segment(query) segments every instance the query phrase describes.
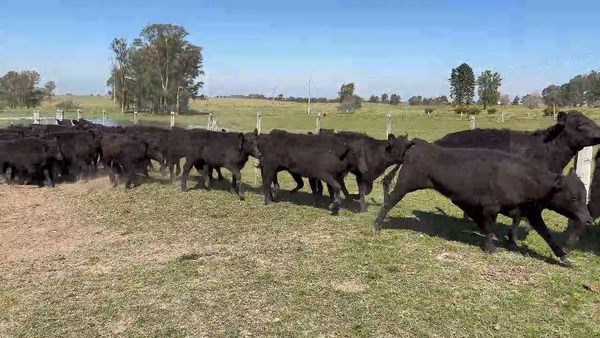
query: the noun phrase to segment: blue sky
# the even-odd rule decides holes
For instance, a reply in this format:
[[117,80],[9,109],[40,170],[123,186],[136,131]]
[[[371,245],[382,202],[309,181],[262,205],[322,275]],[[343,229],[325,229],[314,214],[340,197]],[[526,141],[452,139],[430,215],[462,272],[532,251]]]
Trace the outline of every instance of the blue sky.
[[0,0],[0,72],[36,68],[44,78],[57,81],[59,92],[80,94],[103,93],[110,66],[110,42],[114,37],[135,38],[147,23],[169,22],[186,26],[192,43],[202,46],[208,85],[205,89],[210,95],[259,93],[270,94],[272,86],[285,95],[306,96],[307,78],[313,78],[313,96],[335,96],[342,82],[356,82],[358,94],[365,97],[385,92],[401,94],[403,101],[416,94],[427,96],[447,94],[450,70],[466,60],[477,74],[486,69],[498,70],[504,79],[501,91],[513,95],[539,91],[549,84],[566,82],[570,77],[600,68],[600,25],[596,19],[600,9],[600,1],[513,1],[400,1],[228,1],[148,1]]

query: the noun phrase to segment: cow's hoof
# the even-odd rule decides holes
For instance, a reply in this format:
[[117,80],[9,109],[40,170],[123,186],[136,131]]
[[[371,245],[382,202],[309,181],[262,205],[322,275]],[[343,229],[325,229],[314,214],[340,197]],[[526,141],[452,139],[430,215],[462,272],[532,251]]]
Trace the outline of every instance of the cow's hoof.
[[486,244],[486,251],[490,254],[494,254],[496,251],[496,247],[494,245],[490,245]]
[[518,246],[514,241],[510,241],[508,247],[509,245],[509,250],[513,252],[519,251],[518,250]]
[[575,260],[570,257],[571,256],[567,254],[561,257],[560,258],[560,264],[567,267],[572,267],[576,262]]

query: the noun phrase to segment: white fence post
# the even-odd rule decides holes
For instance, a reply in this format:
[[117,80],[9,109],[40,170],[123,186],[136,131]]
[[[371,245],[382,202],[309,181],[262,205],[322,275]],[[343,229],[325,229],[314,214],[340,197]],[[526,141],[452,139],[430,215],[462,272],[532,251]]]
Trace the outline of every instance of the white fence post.
[[134,110],[134,114],[133,123],[134,125],[138,125],[139,121],[139,117],[137,109],[135,112]]
[[81,109],[78,109],[77,112],[77,120],[80,120],[82,118]]
[[170,128],[172,129],[175,125],[175,112],[173,111],[171,111],[170,116]]
[[388,138],[391,133],[392,129],[392,114],[387,114],[386,129],[386,139]]
[[575,164],[575,170],[577,175],[583,183],[586,189],[586,204],[589,200],[589,196],[591,175],[591,168],[593,152],[593,146],[589,146],[584,148],[576,155]]
[[470,129],[475,129],[476,127],[476,119],[475,115],[471,115],[469,118],[469,123]]
[[106,109],[105,111],[103,108],[102,113],[102,125],[106,125],[107,115]]
[[211,130],[212,124],[214,118],[213,113],[209,113],[208,119],[207,130]]
[[315,133],[318,134],[321,128],[321,119],[322,117],[321,113],[317,113],[316,116],[316,122],[315,129]]
[[40,114],[39,110],[34,110],[33,115],[33,124],[40,124]]

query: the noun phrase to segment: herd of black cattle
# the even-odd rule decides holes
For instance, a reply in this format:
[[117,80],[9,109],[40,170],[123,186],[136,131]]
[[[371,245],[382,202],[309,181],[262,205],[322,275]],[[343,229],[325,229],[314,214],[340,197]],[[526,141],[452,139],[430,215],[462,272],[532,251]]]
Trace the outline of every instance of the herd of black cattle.
[[[0,130],[0,161],[2,172],[9,184],[31,182],[52,187],[56,179],[69,180],[94,178],[100,166],[107,172],[113,185],[117,185],[115,174],[125,178],[127,189],[136,184],[138,174],[147,176],[153,160],[161,165],[161,171],[168,169],[172,180],[181,173],[181,190],[185,192],[189,173],[193,166],[204,176],[205,185],[209,189],[213,171],[222,179],[220,168],[227,168],[232,174],[232,184],[240,199],[244,198],[240,173],[250,156],[258,159],[262,177],[265,205],[276,200],[279,187],[277,173],[288,170],[297,185],[291,192],[296,192],[304,187],[303,178],[307,178],[315,198],[323,193],[323,181],[327,185],[331,201],[329,208],[334,214],[339,211],[341,191],[348,198],[352,198],[344,184],[344,177],[351,172],[356,178],[362,212],[367,210],[365,198],[372,190],[374,181],[390,167],[397,166],[384,177],[384,203],[375,220],[375,231],[379,230],[386,215],[407,193],[423,189],[434,189],[450,199],[487,234],[485,246],[489,251],[494,251],[492,227],[499,213],[514,219],[508,238],[511,249],[516,249],[516,233],[520,220],[525,219],[540,234],[563,263],[570,264],[569,254],[552,237],[541,216],[543,209],[550,209],[569,218],[569,243],[573,244],[598,214],[600,191],[600,177],[593,176],[591,204],[586,205],[586,192],[582,182],[572,173],[563,176],[562,171],[580,149],[600,143],[600,127],[580,112],[559,113],[557,123],[549,128],[532,132],[490,129],[476,129],[449,134],[434,143],[392,135],[386,140],[378,140],[360,133],[322,129],[318,134],[297,134],[275,129],[267,134],[214,131],[174,128],[170,130],[154,127],[108,127],[91,123],[85,120],[61,121],[56,125],[11,126]],[[391,181],[398,171],[397,185],[389,193]],[[186,158],[184,166],[180,167],[181,158]]]

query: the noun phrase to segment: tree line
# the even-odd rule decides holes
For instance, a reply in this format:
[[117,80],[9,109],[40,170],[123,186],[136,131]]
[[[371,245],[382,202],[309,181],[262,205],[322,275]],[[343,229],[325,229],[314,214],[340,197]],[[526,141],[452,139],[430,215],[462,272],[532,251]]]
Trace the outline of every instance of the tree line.
[[551,85],[545,88],[542,92],[542,101],[548,106],[566,106],[579,107],[586,104],[591,107],[600,107],[600,73],[596,71],[591,71],[589,74],[576,76],[563,85]]
[[369,98],[368,102],[373,103],[379,103],[379,102],[383,103],[387,103],[392,105],[396,105],[400,104],[401,100],[401,98],[399,94],[393,94],[389,97],[387,93],[385,93],[381,95],[381,99],[379,96],[373,95]]
[[39,87],[40,75],[37,71],[9,71],[0,78],[0,107],[19,108],[31,108],[39,106],[45,99],[51,102],[56,85],[53,81],[48,81],[43,87]]
[[124,38],[115,38],[111,44],[114,59],[114,63],[107,84],[111,89],[110,93],[114,102],[120,104],[122,112],[133,106],[142,111],[149,111],[155,113],[179,112],[187,109],[190,99],[196,98],[204,83],[196,81],[198,77],[204,74],[203,65],[202,48],[190,43],[186,38],[189,34],[185,28],[177,25],[169,24],[148,24],[141,32],[139,36],[130,43]]
[[[273,100],[272,95],[271,97],[260,94],[251,94],[245,95],[235,94],[233,95],[218,95],[214,97],[219,98],[231,98],[248,99],[252,99]],[[275,101],[281,101],[292,102],[305,103],[309,102],[307,97],[298,97],[290,96],[286,97],[282,94],[280,94],[274,98]],[[331,103],[338,102],[337,98],[333,99],[329,99],[324,97],[315,97],[311,99],[311,103]]]

